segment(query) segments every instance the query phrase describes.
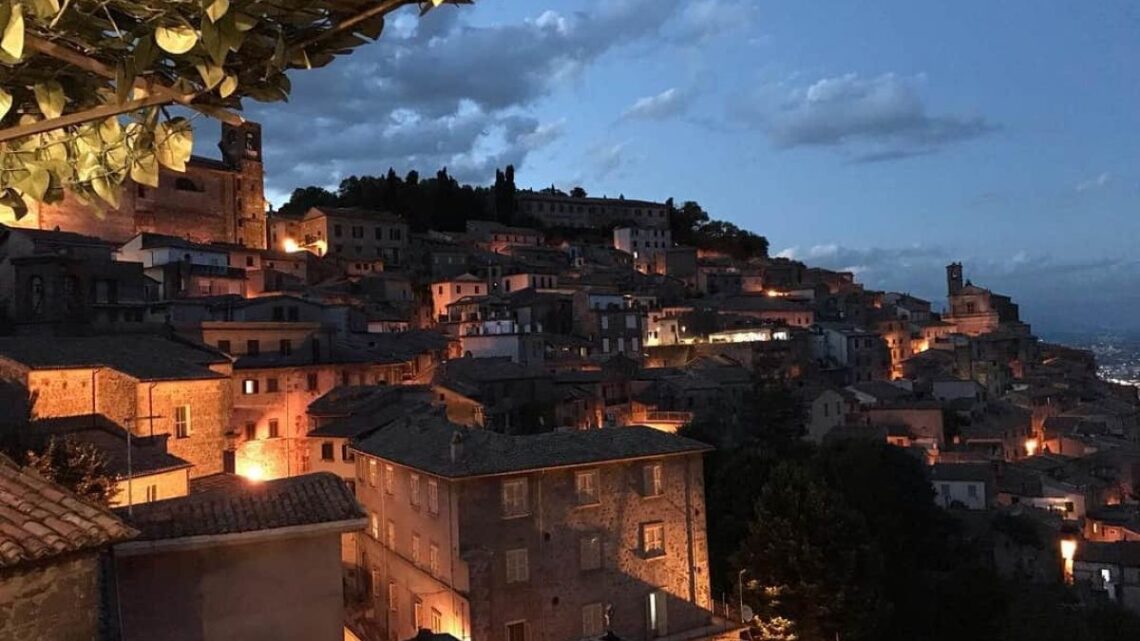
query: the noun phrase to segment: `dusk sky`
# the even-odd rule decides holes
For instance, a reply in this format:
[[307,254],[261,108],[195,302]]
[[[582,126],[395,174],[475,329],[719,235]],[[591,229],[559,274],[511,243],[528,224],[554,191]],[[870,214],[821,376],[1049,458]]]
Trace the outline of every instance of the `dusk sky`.
[[488,183],[496,166],[515,163],[519,187],[584,186],[590,194],[699,201],[715,218],[727,219],[769,237],[773,252],[833,268],[855,269],[870,287],[903,289],[943,301],[943,265],[952,258],[965,261],[967,277],[1020,299],[1029,321],[1049,330],[1073,323],[1119,327],[1140,310],[1140,268],[1133,251],[1140,237],[1140,9],[1128,2],[961,1],[952,3],[707,0],[481,0],[471,7],[444,6],[419,21],[411,11],[392,18],[381,40],[321,70],[295,73],[291,102],[249,109],[264,124],[269,195],[279,205],[297,185],[334,185],[348,175],[437,171],[444,164],[459,180]]

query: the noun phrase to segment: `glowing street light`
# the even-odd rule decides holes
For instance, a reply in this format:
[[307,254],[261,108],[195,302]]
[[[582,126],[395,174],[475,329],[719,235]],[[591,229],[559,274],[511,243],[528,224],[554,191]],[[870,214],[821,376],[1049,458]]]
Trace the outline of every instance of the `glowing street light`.
[[264,468],[258,464],[248,464],[241,475],[247,479],[256,482],[264,480],[265,476]]
[[295,240],[291,238],[285,238],[283,241],[283,248],[286,253],[294,253],[300,251],[301,248]]
[[1026,452],[1027,456],[1031,457],[1035,455],[1039,447],[1039,441],[1035,438],[1030,438],[1025,441],[1024,445]]

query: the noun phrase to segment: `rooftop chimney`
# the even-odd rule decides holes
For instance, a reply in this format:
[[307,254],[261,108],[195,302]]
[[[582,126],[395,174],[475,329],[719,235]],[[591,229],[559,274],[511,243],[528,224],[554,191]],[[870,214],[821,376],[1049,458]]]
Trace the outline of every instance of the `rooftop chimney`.
[[453,435],[450,444],[450,458],[452,463],[456,463],[462,455],[463,449],[463,437],[462,432],[457,430]]

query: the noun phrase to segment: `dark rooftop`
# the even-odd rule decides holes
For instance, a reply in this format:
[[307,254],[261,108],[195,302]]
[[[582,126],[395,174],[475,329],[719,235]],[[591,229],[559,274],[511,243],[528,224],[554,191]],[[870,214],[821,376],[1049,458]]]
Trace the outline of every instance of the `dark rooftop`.
[[0,338],[0,355],[34,369],[53,369],[109,367],[141,380],[193,380],[225,377],[209,369],[208,365],[229,363],[228,357],[210,348],[193,346],[182,342],[149,335],[137,335],[127,338],[120,336],[72,337],[38,337]]
[[46,480],[33,471],[22,469],[6,457],[0,455],[0,569],[71,553],[102,547],[132,538],[136,532],[107,510],[84,501],[65,489]]
[[139,540],[160,540],[199,536],[223,535],[356,520],[365,517],[352,493],[339,477],[330,473],[316,473],[262,482],[251,481],[227,473],[192,480],[190,495],[134,506],[131,516],[122,508],[116,511],[142,532]]
[[168,452],[165,436],[143,437],[136,436],[131,439],[131,459],[128,471],[126,431],[102,415],[84,415],[82,416],[60,417],[35,420],[32,425],[33,429],[57,434],[71,441],[92,445],[105,455],[109,472],[120,478],[135,477],[191,467],[191,463]]
[[[361,452],[443,477],[458,478],[502,474],[555,467],[580,465],[637,458],[704,452],[713,448],[697,441],[642,426],[549,432],[535,435],[515,436],[484,430],[468,430],[439,419],[417,421],[413,424],[397,423],[360,441],[355,447]],[[451,458],[452,440],[462,438],[461,452],[454,462]]]

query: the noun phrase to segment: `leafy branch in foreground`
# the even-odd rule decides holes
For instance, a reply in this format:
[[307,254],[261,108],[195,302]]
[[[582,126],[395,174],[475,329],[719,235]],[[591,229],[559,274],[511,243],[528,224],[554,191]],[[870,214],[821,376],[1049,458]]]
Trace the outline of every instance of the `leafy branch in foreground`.
[[183,172],[194,141],[190,119],[170,116],[164,106],[180,105],[202,115],[239,125],[243,98],[264,102],[286,100],[292,87],[286,70],[319,68],[382,35],[386,14],[405,5],[418,5],[422,14],[443,3],[468,4],[467,0],[105,0],[0,0],[0,214],[19,218],[40,204],[59,201],[67,190],[85,203],[117,206],[119,187],[128,177],[143,185],[157,186],[159,166]]

